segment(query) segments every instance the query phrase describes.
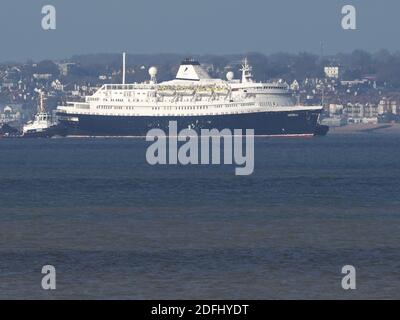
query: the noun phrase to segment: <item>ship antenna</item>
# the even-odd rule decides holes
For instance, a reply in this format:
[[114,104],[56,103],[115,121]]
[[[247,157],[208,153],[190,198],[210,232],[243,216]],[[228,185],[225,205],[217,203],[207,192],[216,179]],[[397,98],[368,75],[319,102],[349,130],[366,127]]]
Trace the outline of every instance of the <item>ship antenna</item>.
[[251,82],[252,82],[251,79],[252,75],[251,74],[251,67],[249,66],[247,57],[245,57],[243,61],[242,68],[241,67],[242,75],[242,83]]
[[122,84],[125,84],[126,70],[126,54],[127,53],[123,52],[123,66],[122,70],[123,68],[122,73]]

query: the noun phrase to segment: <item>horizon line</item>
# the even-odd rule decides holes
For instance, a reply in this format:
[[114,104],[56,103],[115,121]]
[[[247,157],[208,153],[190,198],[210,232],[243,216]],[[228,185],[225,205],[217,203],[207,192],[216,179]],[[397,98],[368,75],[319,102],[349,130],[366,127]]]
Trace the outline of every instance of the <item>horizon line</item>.
[[[266,56],[266,57],[279,54],[297,55],[306,53],[307,54],[311,54],[316,56],[320,56],[320,54],[313,51],[303,51],[301,50],[296,52],[284,51],[278,51],[271,53],[266,53],[259,51],[251,51],[240,53],[193,53],[171,52],[143,53],[131,53],[126,51],[117,52],[104,52],[82,53],[76,53],[72,54],[68,57],[58,58],[52,58],[48,57],[44,58],[26,58],[24,62],[22,59],[14,60],[4,60],[0,61],[0,64],[22,64],[30,62],[53,61],[60,61],[69,60],[76,56],[104,55],[121,55],[125,52],[127,56],[129,55],[133,56],[137,56],[141,55],[146,56],[165,55],[188,56],[217,56],[215,57],[224,56],[244,56],[254,54],[258,54]],[[333,57],[342,54],[346,55],[351,54],[356,51],[362,51],[372,55],[378,53],[382,51],[386,51],[392,54],[400,53],[400,49],[392,50],[384,48],[375,51],[357,48],[350,51],[339,51],[335,53],[324,53],[323,57]]]

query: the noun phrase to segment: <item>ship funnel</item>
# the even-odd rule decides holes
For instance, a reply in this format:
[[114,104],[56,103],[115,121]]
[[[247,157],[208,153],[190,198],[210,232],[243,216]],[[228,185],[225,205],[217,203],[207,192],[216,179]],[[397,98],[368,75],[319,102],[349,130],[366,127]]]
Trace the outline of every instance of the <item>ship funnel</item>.
[[176,78],[176,79],[183,80],[199,81],[201,79],[210,79],[210,77],[206,71],[201,67],[199,62],[192,59],[185,59],[181,64],[177,73]]
[[123,59],[122,74],[122,84],[125,84],[126,80],[125,77],[126,79],[126,54],[127,53],[123,52]]

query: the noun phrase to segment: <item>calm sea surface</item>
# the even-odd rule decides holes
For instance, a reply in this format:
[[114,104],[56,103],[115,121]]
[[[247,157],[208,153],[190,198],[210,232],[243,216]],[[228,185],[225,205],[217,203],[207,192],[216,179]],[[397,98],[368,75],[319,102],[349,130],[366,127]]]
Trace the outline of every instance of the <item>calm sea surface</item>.
[[[148,143],[140,139],[100,139],[0,140],[0,298],[82,299],[213,299],[342,298],[400,298],[400,135],[371,134],[331,135],[323,138],[305,139],[257,139],[255,145],[255,170],[252,176],[235,176],[233,166],[151,166],[146,163],[145,154]],[[57,272],[57,290],[50,292],[41,289],[41,267],[47,264],[55,265]],[[357,267],[357,290],[349,292],[341,289],[341,268],[348,264]]]

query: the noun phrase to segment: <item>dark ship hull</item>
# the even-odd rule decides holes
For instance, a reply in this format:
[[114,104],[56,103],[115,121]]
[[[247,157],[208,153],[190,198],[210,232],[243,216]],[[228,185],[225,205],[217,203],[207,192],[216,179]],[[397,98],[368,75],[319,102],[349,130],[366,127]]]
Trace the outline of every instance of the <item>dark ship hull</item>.
[[66,136],[67,132],[66,128],[62,125],[54,125],[50,127],[40,131],[34,130],[26,132],[21,136],[24,138],[51,138],[55,136]]
[[19,136],[19,132],[18,129],[15,128],[6,123],[0,126],[0,138],[6,137],[5,138],[11,137],[15,137]]
[[155,128],[163,129],[168,134],[169,121],[176,121],[178,130],[190,128],[198,132],[202,129],[216,129],[218,130],[229,129],[233,132],[234,129],[254,129],[255,135],[262,136],[314,136],[317,132],[317,121],[321,110],[299,110],[297,111],[267,112],[240,114],[196,116],[110,116],[75,114],[66,113],[61,111],[57,113],[60,125],[66,129],[68,135],[93,136],[146,136],[149,130]]
[[317,124],[316,129],[314,135],[317,136],[323,136],[327,135],[327,134],[329,130],[329,126]]

